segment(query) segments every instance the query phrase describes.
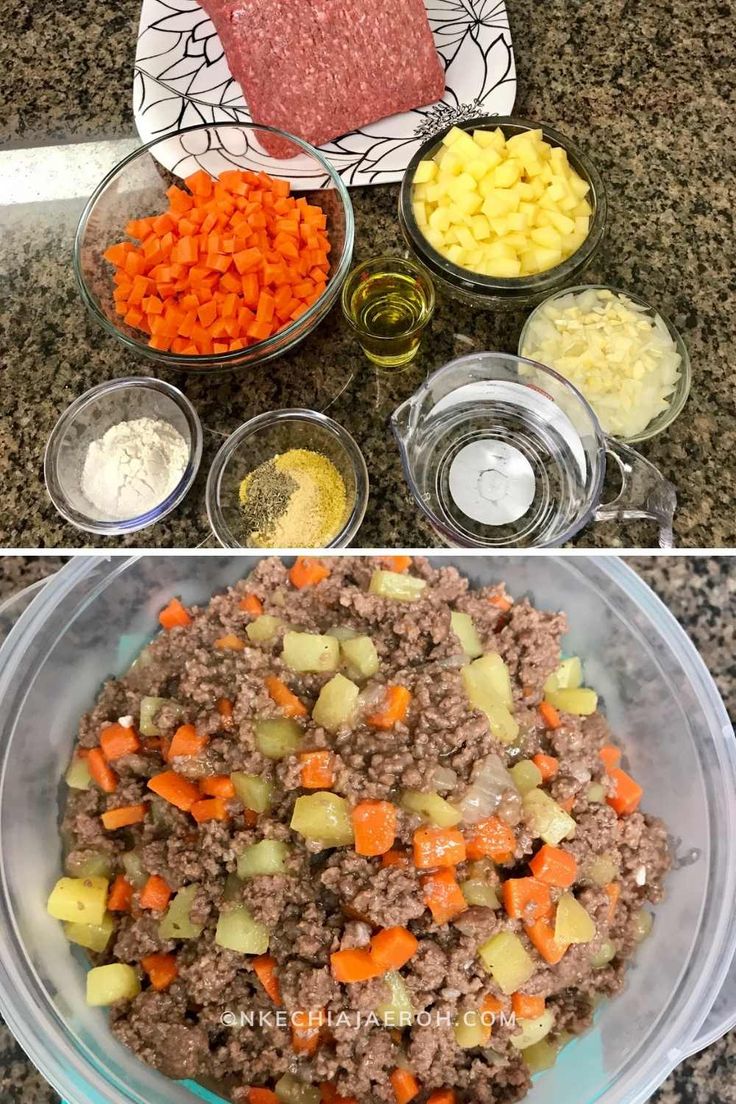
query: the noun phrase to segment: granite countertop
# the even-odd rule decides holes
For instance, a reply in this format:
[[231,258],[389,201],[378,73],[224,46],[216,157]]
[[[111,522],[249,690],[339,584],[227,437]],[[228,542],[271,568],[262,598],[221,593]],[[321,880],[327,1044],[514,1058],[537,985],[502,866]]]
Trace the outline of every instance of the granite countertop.
[[[716,681],[732,721],[736,722],[736,576],[736,560],[726,558],[686,557],[633,557],[628,561],[666,603],[694,641]],[[736,1104],[736,1032],[733,1032],[678,1067],[652,1099],[655,1104]],[[5,1104],[42,1104],[57,1102],[58,1098],[16,1045],[9,1032],[0,1022],[0,1100]],[[57,569],[62,561],[55,557],[20,558],[8,557],[0,560],[0,601]]]
[[[671,315],[690,349],[694,374],[692,394],[685,412],[671,429],[641,449],[678,487],[680,505],[675,526],[676,543],[692,547],[736,546],[736,404],[733,385],[733,185],[728,150],[734,84],[733,5],[702,0],[615,0],[605,5],[554,0],[508,0],[518,71],[517,114],[554,123],[592,154],[609,186],[611,211],[606,243],[589,275],[639,293]],[[1,542],[19,548],[80,546],[100,543],[62,522],[46,498],[42,478],[43,446],[59,414],[85,389],[110,377],[146,373],[146,365],[127,355],[87,317],[75,289],[71,263],[72,238],[84,198],[132,139],[131,76],[140,0],[114,3],[0,0],[6,31],[14,36],[0,74],[0,142],[7,143],[6,166],[25,166],[29,181],[53,197],[44,202],[15,202],[0,209],[7,293],[0,311],[4,367],[0,425]],[[194,490],[178,510],[158,526],[128,539],[130,545],[171,547],[212,543],[204,508],[204,486],[208,464],[225,435],[257,412],[295,404],[325,409],[352,432],[365,452],[372,483],[371,503],[356,546],[419,546],[437,543],[409,498],[387,422],[391,410],[415,389],[427,371],[469,348],[515,349],[523,317],[517,313],[480,313],[442,299],[429,340],[411,370],[389,379],[377,376],[355,347],[337,310],[293,355],[260,370],[202,378],[170,376],[194,400],[206,429],[204,463]],[[397,186],[355,189],[358,257],[402,249],[395,210]],[[654,525],[640,523],[592,525],[575,542],[582,546],[651,546],[658,540]]]

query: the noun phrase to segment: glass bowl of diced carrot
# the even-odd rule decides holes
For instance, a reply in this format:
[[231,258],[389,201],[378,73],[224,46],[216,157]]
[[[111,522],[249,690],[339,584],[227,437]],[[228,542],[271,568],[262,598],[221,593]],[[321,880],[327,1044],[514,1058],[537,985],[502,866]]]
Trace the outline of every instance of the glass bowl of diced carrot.
[[[232,369],[264,362],[282,354],[307,337],[335,304],[350,268],[354,237],[354,218],[348,191],[333,166],[310,144],[275,129],[252,124],[220,123],[189,128],[146,144],[121,161],[98,186],[82,213],[75,241],[75,271],[82,298],[95,319],[130,351],[173,369],[197,372]],[[265,133],[281,138],[280,148],[294,153],[292,157],[274,158],[260,144]],[[175,172],[162,167],[175,163]]]

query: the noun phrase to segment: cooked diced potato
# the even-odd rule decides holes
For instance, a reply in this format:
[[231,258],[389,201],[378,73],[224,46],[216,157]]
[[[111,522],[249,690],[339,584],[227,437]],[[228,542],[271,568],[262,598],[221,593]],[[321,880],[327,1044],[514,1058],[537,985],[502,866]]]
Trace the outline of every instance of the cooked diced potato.
[[140,983],[137,972],[132,966],[119,963],[115,963],[90,969],[87,974],[86,985],[86,1001],[89,1006],[109,1006],[121,1000],[133,1000],[140,992]]
[[554,1024],[554,1015],[551,1010],[546,1009],[541,1015],[533,1019],[525,1019],[521,1018],[517,1020],[517,1026],[521,1029],[519,1033],[512,1034],[509,1039],[510,1043],[518,1050],[524,1050],[542,1041],[550,1032]]
[[122,861],[125,871],[125,875],[127,879],[134,887],[139,889],[144,886],[148,878],[148,873],[144,868],[141,856],[137,851],[133,850],[123,854]]
[[522,988],[532,975],[535,968],[533,960],[524,947],[519,937],[511,932],[502,932],[493,936],[480,946],[478,953],[485,967],[499,986],[504,994],[509,995]]
[[451,626],[453,631],[458,638],[465,653],[471,660],[482,655],[483,648],[474,623],[470,615],[462,612],[455,611],[451,612]]
[[577,900],[572,893],[567,892],[562,894],[558,902],[555,919],[555,940],[561,943],[587,943],[594,939],[596,934],[596,925],[592,918],[586,910]]
[[65,775],[65,781],[70,788],[81,790],[87,790],[92,781],[86,758],[81,758],[75,754]]
[[101,925],[105,916],[109,882],[105,877],[86,877],[74,878],[64,877],[58,880],[48,899],[47,910],[50,915],[59,920],[85,924]]
[[475,1010],[469,1010],[460,1014],[456,1020],[454,1027],[454,1034],[457,1045],[463,1049],[472,1049],[487,1046],[491,1035],[491,1027],[489,1023],[484,1023],[482,1013]]
[[375,1010],[376,1015],[386,1027],[393,1027],[400,1028],[411,1024],[414,1012],[409,992],[401,975],[396,971],[388,971],[384,976],[383,980],[386,986],[387,996],[378,1006]]
[[463,669],[462,676],[465,689],[471,704],[486,714],[492,734],[504,744],[512,744],[518,735],[518,724],[510,712],[511,694],[507,668],[499,656],[488,655],[477,659]]
[[282,1104],[319,1104],[322,1099],[320,1089],[299,1080],[290,1073],[285,1073],[275,1085],[275,1094]]
[[533,834],[552,846],[559,844],[562,840],[571,836],[575,829],[575,821],[563,808],[541,789],[534,789],[523,795],[522,802],[528,825]]
[[587,716],[595,713],[598,703],[597,693],[591,689],[583,688],[576,689],[562,689],[546,694],[546,698],[555,708],[572,715]]
[[269,780],[261,777],[243,772],[233,772],[230,776],[236,791],[237,796],[247,810],[249,809],[257,813],[263,813],[268,811],[272,803],[274,786]]
[[374,641],[369,636],[355,636],[354,638],[341,640],[341,651],[343,660],[348,666],[348,673],[351,678],[356,677],[360,680],[364,680],[377,674],[380,664]]
[[508,709],[512,709],[513,699],[510,674],[507,667],[501,656],[495,653],[490,653],[474,661],[469,668],[473,675],[473,678],[487,686]]
[[539,1073],[551,1068],[555,1065],[558,1054],[558,1048],[546,1038],[536,1043],[524,1048],[523,1057],[525,1063],[531,1074]]
[[374,570],[369,586],[369,593],[396,600],[409,601],[417,601],[426,587],[426,581],[410,575],[383,570]]
[[612,882],[618,878],[620,873],[620,864],[611,853],[607,852],[593,857],[586,862],[583,868],[583,876],[596,885],[602,887]]
[[605,800],[606,794],[606,788],[600,783],[590,783],[586,790],[586,794],[587,800],[591,803],[601,803]]
[[306,839],[319,843],[324,847],[345,846],[353,842],[354,836],[349,805],[345,799],[327,791],[320,791],[312,794],[301,796],[296,800],[290,827]]
[[105,950],[114,929],[114,921],[111,913],[105,913],[102,922],[98,924],[85,924],[67,921],[64,925],[64,932],[67,939],[90,950],[100,953]]
[[200,887],[196,882],[179,890],[172,900],[165,915],[159,925],[159,934],[162,940],[175,939],[195,939],[201,935],[204,925],[193,922],[190,917],[191,909]]
[[607,965],[615,958],[617,951],[617,946],[612,940],[605,940],[601,945],[599,949],[593,956],[590,961],[591,965],[594,969],[599,969]]
[[579,657],[573,656],[562,660],[558,668],[545,680],[543,687],[545,694],[562,689],[576,689],[582,685],[582,666]]
[[439,827],[452,827],[460,823],[463,814],[437,793],[425,793],[414,790],[404,790],[401,796],[400,803],[403,809],[421,816],[430,823]]
[[284,622],[280,619],[271,615],[264,614],[259,616],[253,621],[246,626],[246,633],[250,641],[254,643],[268,642],[274,639]]
[[303,733],[299,725],[296,721],[288,719],[262,719],[255,722],[254,727],[256,746],[261,753],[268,758],[275,760],[279,760],[297,751],[301,743]]
[[261,875],[275,875],[284,873],[286,860],[289,854],[289,848],[286,843],[277,840],[265,839],[246,848],[239,856],[237,862],[237,873],[239,878],[244,879],[251,878]]
[[323,686],[312,712],[312,717],[315,723],[334,733],[344,725],[349,724],[354,718],[356,713],[359,694],[359,687],[349,679],[339,673]]
[[270,938],[268,928],[254,919],[248,909],[242,904],[220,912],[215,935],[215,943],[222,947],[245,954],[259,955],[267,953]]
[[470,878],[460,883],[460,888],[466,901],[469,905],[480,906],[493,909],[500,908],[496,887],[481,879]]
[[303,673],[321,673],[338,670],[340,650],[339,642],[332,636],[290,631],[284,635],[282,658],[284,663],[293,670]]
[[530,760],[521,760],[510,769],[510,773],[513,779],[517,789],[522,796],[541,785],[543,780],[542,774],[537,766]]
[[107,879],[111,878],[112,862],[110,853],[93,850],[82,857],[71,853],[66,860],[66,868],[68,873],[74,877],[83,879],[96,877]]
[[164,705],[176,706],[175,713],[181,713],[180,707],[169,699],[159,697],[147,696],[141,699],[139,718],[139,732],[145,737],[155,737],[160,735],[160,730],[155,721],[156,716]]
[[635,915],[633,919],[633,932],[636,943],[640,943],[649,936],[653,927],[654,919],[653,914],[645,909],[641,909]]

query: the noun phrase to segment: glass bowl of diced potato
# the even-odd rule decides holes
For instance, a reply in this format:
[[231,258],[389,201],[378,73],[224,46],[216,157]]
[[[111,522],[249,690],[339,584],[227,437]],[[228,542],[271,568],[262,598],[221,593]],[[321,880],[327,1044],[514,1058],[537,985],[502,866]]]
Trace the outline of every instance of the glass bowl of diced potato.
[[604,183],[591,159],[565,136],[549,126],[511,117],[484,117],[468,120],[435,135],[420,147],[408,167],[401,189],[399,215],[402,232],[413,253],[447,292],[476,306],[522,306],[535,304],[553,292],[576,281],[596,253],[605,231],[607,207]]

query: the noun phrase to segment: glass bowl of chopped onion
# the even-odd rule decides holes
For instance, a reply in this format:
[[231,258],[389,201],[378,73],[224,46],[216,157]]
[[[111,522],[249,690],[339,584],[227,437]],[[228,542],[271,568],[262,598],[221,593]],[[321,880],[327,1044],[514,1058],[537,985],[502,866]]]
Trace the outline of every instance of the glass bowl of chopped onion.
[[364,519],[369,493],[369,479],[364,457],[352,436],[334,420],[319,412],[305,409],[286,409],[261,414],[239,427],[227,439],[215,457],[208,476],[206,491],[207,514],[213,533],[224,548],[248,547],[290,549],[344,547],[350,544]]
[[518,351],[521,356],[550,367],[574,384],[589,402],[606,433],[629,444],[645,441],[662,432],[679,416],[687,400],[692,380],[689,353],[678,331],[666,316],[635,294],[605,285],[583,285],[563,290],[545,300],[530,314],[520,336]]
[[[145,144],[122,160],[99,184],[82,213],[75,239],[74,268],[80,295],[93,318],[128,351],[168,369],[198,373],[260,365],[291,350],[315,329],[336,303],[350,268],[354,241],[354,216],[349,194],[339,174],[320,152],[300,139],[268,126],[222,122],[183,129]],[[263,140],[279,138],[280,157],[266,152]]]

